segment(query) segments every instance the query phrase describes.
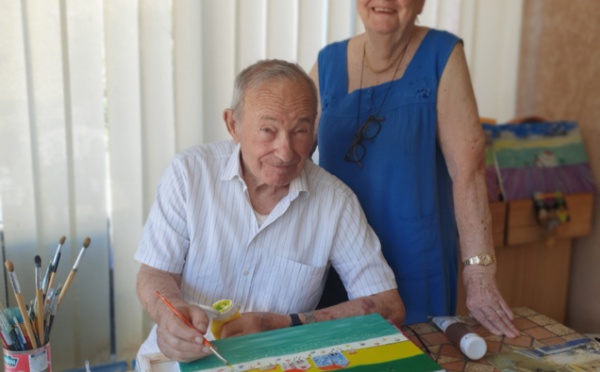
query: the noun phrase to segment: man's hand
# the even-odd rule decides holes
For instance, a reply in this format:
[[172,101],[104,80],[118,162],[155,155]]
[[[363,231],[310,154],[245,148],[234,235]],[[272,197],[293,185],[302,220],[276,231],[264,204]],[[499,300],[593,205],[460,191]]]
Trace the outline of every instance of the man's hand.
[[[203,336],[206,332],[209,321],[207,314],[201,309],[186,302],[180,293],[181,275],[171,273],[153,268],[142,264],[138,273],[136,291],[142,304],[152,319],[157,325],[157,344],[164,355],[174,360],[187,362],[201,358],[209,354],[210,350],[203,344]],[[157,291],[190,321],[195,328],[191,328],[182,320],[160,299],[156,295]]]
[[221,336],[223,338],[255,333],[256,333],[279,328],[285,328],[290,326],[290,316],[265,312],[250,312],[246,313],[242,313],[240,317],[229,322],[224,325]]
[[208,347],[203,344],[203,337],[206,332],[209,320],[205,312],[196,306],[191,305],[175,307],[192,322],[195,328],[191,328],[172,312],[165,312],[157,324],[157,343],[161,351],[165,356],[178,361],[187,362],[202,358],[211,353]]

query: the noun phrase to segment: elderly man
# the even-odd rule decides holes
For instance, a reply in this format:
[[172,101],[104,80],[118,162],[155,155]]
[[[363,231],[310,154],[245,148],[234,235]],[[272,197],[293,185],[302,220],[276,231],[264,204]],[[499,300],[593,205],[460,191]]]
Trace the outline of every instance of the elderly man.
[[[188,361],[204,357],[210,352],[202,343],[203,333],[207,332],[209,317],[197,304],[209,305],[222,298],[231,299],[239,308],[242,316],[223,326],[222,338],[309,323],[376,312],[398,326],[405,317],[404,307],[392,272],[381,254],[379,241],[370,227],[354,194],[343,183],[308,160],[313,146],[317,106],[315,85],[300,67],[284,61],[266,60],[248,67],[236,78],[232,106],[224,111],[223,119],[233,140],[193,147],[177,155],[162,177],[154,204],[149,214],[135,258],[142,263],[137,282],[137,292],[140,300],[156,324],[138,354],[158,352],[178,361]],[[349,301],[327,308],[314,311],[322,293],[327,272],[332,264],[337,270],[349,294]],[[188,318],[196,329],[186,326],[155,294],[156,289]]]

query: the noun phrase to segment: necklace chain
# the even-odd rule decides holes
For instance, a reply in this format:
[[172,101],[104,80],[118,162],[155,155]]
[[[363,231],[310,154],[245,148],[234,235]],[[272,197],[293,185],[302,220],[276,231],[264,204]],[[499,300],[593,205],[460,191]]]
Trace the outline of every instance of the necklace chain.
[[393,60],[393,61],[383,68],[379,69],[375,69],[371,64],[366,53],[366,40],[363,47],[363,55],[364,63],[368,69],[372,72],[377,74],[382,73],[387,71],[395,65],[398,60],[401,60],[403,56],[405,48],[403,50],[398,56],[397,59]]
[[[378,118],[379,113],[381,110],[385,102],[391,87],[393,81],[397,73],[402,62],[403,58],[412,38],[412,33],[399,56],[394,72],[391,79],[388,84],[384,97],[375,116],[378,119],[384,120],[384,118]],[[378,73],[370,68],[368,60],[366,54],[366,39],[363,48],[363,54],[360,77],[359,96],[357,119],[357,127],[359,126],[359,122],[360,112],[362,97],[362,90],[363,76],[365,64],[373,72]],[[391,65],[381,72],[386,71],[393,65]]]

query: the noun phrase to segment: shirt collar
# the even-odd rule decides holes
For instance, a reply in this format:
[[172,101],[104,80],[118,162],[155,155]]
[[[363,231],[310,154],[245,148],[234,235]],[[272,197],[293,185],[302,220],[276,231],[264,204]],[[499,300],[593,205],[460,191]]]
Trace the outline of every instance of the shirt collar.
[[243,181],[241,167],[240,158],[241,160],[240,153],[240,143],[236,143],[234,149],[227,162],[222,174],[221,179],[224,180],[232,180],[237,178]]

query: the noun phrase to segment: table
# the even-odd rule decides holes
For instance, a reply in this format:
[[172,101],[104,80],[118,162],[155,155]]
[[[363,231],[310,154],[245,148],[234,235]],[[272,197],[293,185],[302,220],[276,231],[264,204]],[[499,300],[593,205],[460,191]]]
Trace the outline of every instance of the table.
[[[477,322],[471,318],[463,316],[458,317],[463,321],[474,331],[485,339],[488,347],[486,356],[492,353],[509,351],[517,349],[530,349],[563,343],[567,341],[581,338],[585,336],[534,310],[526,307],[513,308],[515,316],[514,324],[520,332],[520,336],[516,338],[510,338],[493,335]],[[434,360],[449,372],[501,372],[489,363],[485,357],[478,361],[471,361],[462,354],[433,323],[420,323],[402,327],[402,331],[410,339]]]
[[[520,336],[516,338],[508,338],[493,335],[471,318],[463,316],[459,316],[470,328],[485,339],[488,347],[488,356],[492,353],[503,352],[519,349],[529,349],[558,344],[585,337],[551,318],[527,307],[513,308],[515,316],[514,324],[520,332]],[[419,323],[401,327],[404,334],[434,360],[449,372],[501,372],[489,363],[485,357],[477,361],[469,361],[445,336],[433,323]],[[166,358],[161,354],[147,355],[143,370],[155,372],[169,372],[177,370],[176,364]]]

